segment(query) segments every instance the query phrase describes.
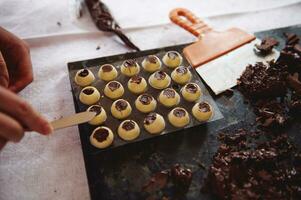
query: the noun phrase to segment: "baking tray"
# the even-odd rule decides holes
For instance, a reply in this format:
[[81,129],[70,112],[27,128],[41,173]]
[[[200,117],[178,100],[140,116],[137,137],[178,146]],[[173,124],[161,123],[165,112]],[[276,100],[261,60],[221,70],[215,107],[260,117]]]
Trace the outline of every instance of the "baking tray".
[[[125,59],[135,59],[141,68],[139,75],[143,76],[147,82],[151,73],[147,72],[142,68],[141,64],[145,56],[153,54],[157,56],[161,59],[167,51],[177,51],[181,53],[183,48],[187,45],[178,45],[180,46],[175,46],[150,50],[138,52],[117,55],[105,57],[86,60],[68,63],[69,75],[74,101],[76,112],[86,111],[89,106],[84,104],[79,101],[79,94],[83,87],[77,85],[74,81],[75,74],[80,69],[86,68],[92,71],[96,78],[96,79],[91,85],[97,88],[101,95],[99,103],[106,111],[108,117],[106,121],[103,125],[111,128],[114,134],[114,141],[112,145],[104,149],[99,149],[91,145],[87,146],[89,153],[94,154],[110,149],[152,138],[161,136],[165,134],[169,134],[193,127],[197,126],[217,120],[223,117],[217,106],[194,68],[191,67],[183,55],[183,61],[181,65],[189,68],[191,72],[192,76],[191,82],[198,84],[200,86],[202,93],[201,98],[197,101],[207,101],[213,108],[214,113],[211,119],[207,122],[200,122],[194,118],[191,112],[194,103],[185,101],[182,97],[178,106],[185,108],[190,115],[190,123],[183,128],[178,128],[173,126],[168,122],[167,115],[172,108],[168,108],[164,106],[157,101],[157,107],[155,111],[164,117],[166,124],[164,131],[158,135],[149,134],[143,127],[143,120],[147,114],[142,113],[135,108],[134,102],[139,95],[133,94],[128,90],[127,85],[129,78],[121,74],[120,70],[120,66]],[[112,116],[110,110],[113,101],[104,95],[103,91],[107,82],[99,79],[97,74],[99,67],[104,64],[111,64],[117,68],[118,76],[115,80],[120,82],[123,86],[125,90],[124,94],[121,98],[126,100],[131,104],[132,112],[130,116],[126,119],[130,119],[136,121],[141,130],[140,135],[138,138],[132,141],[127,141],[123,140],[118,136],[117,131],[118,126],[124,119],[122,120],[117,119]],[[87,123],[80,125],[80,130],[81,138],[85,143],[89,142],[89,138],[92,132],[97,126],[94,126]],[[156,100],[162,90],[154,89],[149,84],[146,93],[151,94]],[[182,86],[172,81],[169,87],[171,87],[176,90],[180,95],[180,90]],[[161,70],[170,75],[173,69],[166,67],[162,61],[162,66]]]

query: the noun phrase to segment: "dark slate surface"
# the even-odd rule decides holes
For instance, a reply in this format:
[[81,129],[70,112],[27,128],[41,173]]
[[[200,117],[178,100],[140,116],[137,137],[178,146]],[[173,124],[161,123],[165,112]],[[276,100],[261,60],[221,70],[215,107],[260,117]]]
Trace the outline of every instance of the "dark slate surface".
[[[89,155],[85,150],[89,144],[82,142],[85,162],[91,197],[92,199],[113,200],[146,199],[147,194],[141,192],[141,188],[152,174],[164,169],[166,169],[177,163],[183,166],[190,168],[193,172],[193,180],[187,195],[181,199],[193,200],[200,199],[214,199],[211,196],[201,193],[200,189],[204,182],[207,171],[200,166],[201,162],[207,168],[211,163],[211,159],[216,151],[218,144],[216,137],[218,130],[232,125],[243,128],[245,123],[254,127],[254,115],[250,106],[251,105],[245,104],[242,96],[235,88],[233,97],[219,96],[214,98],[225,118],[208,124],[207,126],[197,127],[174,134],[155,138],[141,143],[133,144],[120,148],[94,155]],[[283,47],[284,41],[283,32],[292,32],[301,35],[301,25],[292,27],[273,30],[256,33],[256,37],[272,36],[280,41],[279,49]],[[294,121],[291,127],[286,130],[290,136],[296,143],[301,144],[301,118]],[[173,187],[169,187],[158,195],[166,194],[168,196],[173,196]]]

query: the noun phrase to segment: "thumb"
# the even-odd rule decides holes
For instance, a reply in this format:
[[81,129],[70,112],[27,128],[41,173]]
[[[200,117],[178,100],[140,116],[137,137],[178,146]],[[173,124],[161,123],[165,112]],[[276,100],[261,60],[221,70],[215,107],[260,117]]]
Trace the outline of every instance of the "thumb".
[[6,63],[2,55],[1,50],[0,53],[0,86],[2,86],[6,88],[8,87],[9,83],[9,76],[7,68]]

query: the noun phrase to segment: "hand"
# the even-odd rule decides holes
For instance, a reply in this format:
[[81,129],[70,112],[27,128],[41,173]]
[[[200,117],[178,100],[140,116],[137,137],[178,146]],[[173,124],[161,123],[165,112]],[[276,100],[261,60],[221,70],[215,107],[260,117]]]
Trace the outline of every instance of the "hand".
[[20,91],[33,81],[33,77],[32,68],[29,50],[27,43],[17,37],[16,36],[0,27],[0,85],[7,87],[14,92],[18,92]]
[[0,86],[0,151],[4,147],[7,141],[19,142],[23,138],[25,130],[34,131],[38,132],[42,134],[48,134],[52,132],[52,128],[50,124],[25,101],[12,92],[5,88]]

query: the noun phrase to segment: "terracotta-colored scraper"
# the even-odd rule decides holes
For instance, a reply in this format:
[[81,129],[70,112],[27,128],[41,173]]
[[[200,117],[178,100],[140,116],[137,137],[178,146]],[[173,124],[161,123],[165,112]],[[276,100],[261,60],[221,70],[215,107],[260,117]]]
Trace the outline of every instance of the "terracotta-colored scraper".
[[170,12],[170,16],[171,21],[188,31],[200,39],[193,44],[184,48],[183,52],[186,58],[192,66],[196,68],[197,71],[203,79],[209,86],[216,95],[236,85],[237,81],[247,64],[251,64],[260,61],[265,61],[270,60],[278,56],[278,52],[275,51],[271,54],[264,57],[260,57],[255,54],[253,50],[256,43],[260,43],[260,40],[256,39],[254,35],[248,33],[238,28],[231,28],[222,32],[214,30],[188,10],[181,8],[177,8]]

